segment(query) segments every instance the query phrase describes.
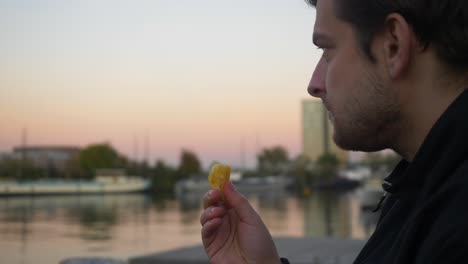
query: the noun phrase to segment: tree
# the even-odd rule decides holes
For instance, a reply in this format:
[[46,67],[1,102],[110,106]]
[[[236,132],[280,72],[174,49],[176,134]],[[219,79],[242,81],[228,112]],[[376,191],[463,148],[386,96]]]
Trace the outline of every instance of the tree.
[[81,178],[85,176],[85,172],[80,163],[79,155],[77,155],[71,158],[65,163],[64,174],[63,176],[66,178]]
[[47,176],[47,170],[39,168],[29,159],[20,159],[9,157],[0,160],[0,176],[4,178],[24,180],[31,179],[35,179]]
[[339,160],[335,154],[331,153],[325,153],[320,156],[317,160],[317,165],[319,177],[322,179],[329,179],[333,178],[337,175],[337,171],[339,164]]
[[258,170],[262,173],[266,174],[277,175],[285,172],[287,166],[289,162],[289,158],[286,149],[280,146],[276,146],[269,149],[267,148],[263,149],[261,153],[257,156],[258,164]]
[[83,169],[88,177],[94,175],[96,169],[111,168],[120,168],[124,165],[123,158],[120,157],[117,151],[112,148],[109,144],[103,143],[105,144],[99,144],[91,145],[82,150],[79,155],[79,160],[81,168]]
[[317,163],[319,166],[338,167],[339,163],[339,160],[335,154],[331,153],[325,153],[327,154],[323,154],[317,159]]
[[163,193],[167,194],[168,193],[172,193],[173,191],[176,180],[176,170],[161,160],[157,160],[155,167],[151,170],[150,175],[151,180],[153,189],[159,194]]
[[178,170],[181,177],[187,177],[191,175],[199,174],[201,171],[201,164],[198,158],[195,153],[188,150],[182,150],[180,158],[180,161]]
[[306,186],[312,183],[313,166],[313,162],[305,155],[301,154],[291,161],[289,168],[288,174],[294,177],[295,179],[296,187],[301,190]]

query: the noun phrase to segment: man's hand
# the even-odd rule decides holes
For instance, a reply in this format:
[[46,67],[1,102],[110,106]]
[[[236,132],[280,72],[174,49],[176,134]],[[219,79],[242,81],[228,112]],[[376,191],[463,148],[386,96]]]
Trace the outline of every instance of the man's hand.
[[263,263],[268,264],[280,263],[280,259],[270,234],[265,225],[259,216],[244,197],[238,192],[234,188],[231,182],[228,182],[224,189],[224,202],[220,190],[211,190],[205,194],[203,200],[204,210],[200,218],[202,226],[202,239],[205,250],[212,264],[223,263],[233,263],[237,264],[244,263]]

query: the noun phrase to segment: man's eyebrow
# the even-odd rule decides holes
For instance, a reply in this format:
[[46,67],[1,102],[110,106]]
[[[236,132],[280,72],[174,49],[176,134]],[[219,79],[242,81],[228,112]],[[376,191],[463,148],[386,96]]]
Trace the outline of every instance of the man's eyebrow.
[[314,32],[312,38],[313,38],[312,40],[315,46],[320,44],[320,42],[324,42],[330,41],[330,37],[323,33],[319,32]]

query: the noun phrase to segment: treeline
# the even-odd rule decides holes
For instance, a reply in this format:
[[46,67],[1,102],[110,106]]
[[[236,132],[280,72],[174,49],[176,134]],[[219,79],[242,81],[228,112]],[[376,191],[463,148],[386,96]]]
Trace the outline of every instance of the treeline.
[[[176,181],[190,177],[205,177],[208,172],[204,171],[201,163],[195,152],[188,150],[181,150],[178,166],[173,166],[162,160],[158,160],[153,164],[131,160],[118,152],[108,143],[91,145],[83,149],[75,156],[66,161],[60,168],[51,163],[46,165],[39,166],[26,157],[22,158],[6,157],[0,160],[0,178],[16,179],[23,180],[49,178],[80,179],[92,179],[98,169],[123,169],[128,176],[137,175],[151,179],[156,192],[172,192]],[[283,175],[293,177],[294,181],[299,188],[320,182],[328,181],[337,175],[338,169],[344,167],[335,155],[330,153],[322,155],[316,160],[310,160],[303,154],[291,159],[286,149],[280,146],[274,146],[260,151],[257,155],[257,167],[253,169],[233,168],[233,170],[242,170],[243,177],[257,177]],[[359,165],[369,166],[374,172],[382,168],[388,170],[395,165],[398,159],[395,155],[386,155],[372,154]]]
[[151,179],[153,183],[152,185],[160,191],[167,191],[171,192],[176,181],[202,172],[202,167],[198,158],[194,152],[187,150],[182,150],[180,158],[179,166],[173,167],[161,160],[156,161],[155,165],[151,166],[145,162],[138,162],[130,159],[116,151],[109,143],[91,145],[83,149],[76,155],[70,158],[59,165],[55,162],[38,162],[26,156],[21,158],[12,156],[0,159],[0,179],[17,180],[58,179],[93,179],[96,175],[96,171],[100,169],[123,169],[128,176],[139,176]]

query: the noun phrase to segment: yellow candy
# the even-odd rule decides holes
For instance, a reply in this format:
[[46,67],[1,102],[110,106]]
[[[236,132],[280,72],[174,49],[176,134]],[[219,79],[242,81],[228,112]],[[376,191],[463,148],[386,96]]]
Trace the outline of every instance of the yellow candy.
[[213,189],[217,189],[223,191],[225,184],[228,182],[230,177],[231,167],[226,165],[216,164],[212,166],[208,179],[210,185]]

